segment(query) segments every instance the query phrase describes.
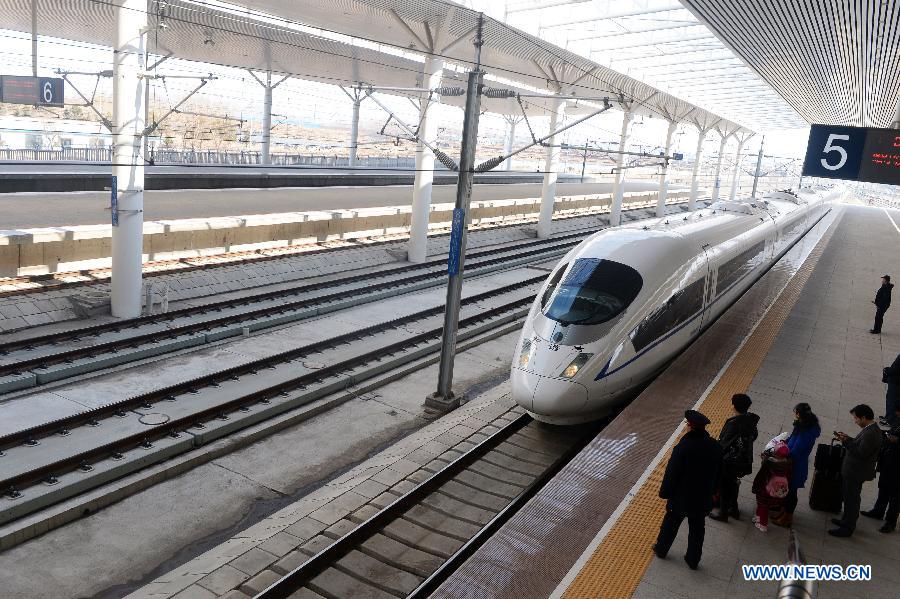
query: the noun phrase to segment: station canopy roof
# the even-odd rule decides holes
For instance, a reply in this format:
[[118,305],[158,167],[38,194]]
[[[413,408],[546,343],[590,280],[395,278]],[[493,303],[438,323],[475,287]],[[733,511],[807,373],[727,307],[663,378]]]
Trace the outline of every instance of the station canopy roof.
[[900,0],[817,0],[810,2],[735,2],[731,0],[683,0],[684,4],[775,89],[803,118],[812,123],[887,128],[900,119]]
[[[441,0],[234,0],[227,3],[214,0],[149,0],[148,52],[199,62],[284,74],[297,78],[346,86],[357,84],[396,87],[421,87],[423,54],[438,54],[446,60],[443,85],[464,86],[464,71],[471,67],[475,57],[473,41],[479,12]],[[558,91],[585,99],[567,102],[566,114],[583,114],[596,110],[602,97],[631,106],[634,111],[731,133],[750,129],[658,89],[486,16],[481,61],[489,79],[488,86],[551,94]],[[112,0],[55,0],[38,4],[37,34],[108,46],[114,45],[116,7]],[[26,32],[31,30],[30,3],[19,0],[0,0],[0,27]],[[502,114],[522,114],[516,100],[484,98],[481,109]],[[552,101],[531,97],[522,99],[529,115],[548,115]],[[462,105],[462,97],[443,97],[442,103]]]

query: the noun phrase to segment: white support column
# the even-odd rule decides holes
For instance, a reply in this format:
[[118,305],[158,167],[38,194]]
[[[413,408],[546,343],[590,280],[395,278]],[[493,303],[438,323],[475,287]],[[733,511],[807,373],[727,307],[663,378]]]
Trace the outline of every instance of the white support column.
[[735,200],[738,187],[738,183],[740,178],[740,164],[742,156],[742,151],[745,144],[749,137],[748,135],[738,140],[738,145],[735,156],[735,164],[733,169],[730,193],[729,198],[731,201]]
[[[625,180],[624,159],[624,154],[618,153],[616,160],[616,168],[613,191],[613,197],[610,216],[610,225],[615,226],[621,224],[621,213],[624,196],[624,184]],[[623,113],[623,117],[620,137],[619,152],[626,151],[631,131],[631,125],[634,115],[630,108]]]
[[721,139],[719,147],[718,156],[716,165],[714,181],[711,196],[711,201],[714,202],[718,200],[721,185],[721,181],[720,177],[721,173],[721,168],[723,160],[725,147],[729,136],[725,135],[724,133],[720,133]]
[[352,114],[350,137],[349,158],[348,164],[350,168],[356,167],[357,157],[358,141],[359,123],[361,99],[357,97],[353,99]]
[[31,0],[31,36],[32,58],[32,72],[34,78],[38,76],[38,36],[37,32],[38,14],[38,0]]
[[699,181],[698,177],[702,156],[703,147],[708,129],[698,128],[699,134],[695,155],[694,165],[692,171],[691,187],[688,205],[688,210],[691,211],[695,210],[699,187]]
[[[518,121],[517,119],[507,117],[507,133],[504,150],[504,155],[509,155],[513,150],[515,136],[515,132]],[[512,158],[508,158],[505,162],[505,166],[504,167],[506,171],[512,171]]]
[[[542,194],[537,231],[538,238],[549,238],[552,234],[552,219],[555,201],[555,196],[558,174],[560,149],[557,143],[557,139],[555,134],[547,140],[545,159],[544,176],[542,188]],[[557,98],[552,102],[552,112],[550,117],[549,132],[553,134],[563,122],[566,100]]]
[[273,91],[273,87],[271,83],[271,71],[266,71],[266,81],[264,87],[264,101],[263,114],[261,160],[262,164],[267,165],[271,163],[271,156],[270,152],[271,146],[271,140]]
[[145,67],[142,31],[147,25],[146,0],[116,0],[116,38],[113,59],[113,127],[112,131],[113,153],[112,175],[116,177],[118,192],[118,226],[112,228],[111,312],[114,317],[133,318],[141,314],[143,196],[144,186],[144,162],[142,138],[145,125],[144,100],[144,80],[138,76]]
[[[410,239],[408,245],[408,260],[415,263],[425,262],[427,255],[427,238],[433,181],[434,155],[421,141],[416,147],[415,176],[412,205]],[[430,108],[439,103],[439,96],[433,94],[430,101],[423,99],[421,106],[418,134],[419,138],[434,142],[437,131],[437,117],[429,114]],[[442,59],[430,56],[425,59],[423,89],[434,89],[440,86],[444,64]]]
[[[659,179],[659,189],[656,214],[660,218],[665,216],[665,207],[668,185],[667,172],[669,161],[667,158],[663,164],[661,173]],[[669,121],[669,125],[667,131],[664,153],[665,156],[670,156],[674,134],[677,128],[677,123],[674,121]]]

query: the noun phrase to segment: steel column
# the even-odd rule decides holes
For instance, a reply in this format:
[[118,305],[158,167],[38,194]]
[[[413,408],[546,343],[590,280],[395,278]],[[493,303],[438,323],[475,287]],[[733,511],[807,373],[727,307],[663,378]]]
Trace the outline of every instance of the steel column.
[[118,226],[112,227],[111,310],[114,317],[133,318],[141,315],[143,197],[144,185],[144,160],[142,139],[145,126],[144,94],[144,80],[138,75],[145,69],[144,60],[145,54],[142,33],[147,25],[146,0],[116,0],[116,38],[113,59],[113,124],[112,135],[113,149],[112,174],[116,179],[118,191]]
[[668,157],[671,153],[673,137],[678,125],[676,121],[669,121],[669,125],[667,131],[664,154],[668,158],[665,158],[659,178],[659,189],[656,213],[657,217],[661,217],[665,216],[665,205],[667,194],[668,185],[667,172],[669,161]]
[[764,140],[764,135],[761,140],[758,154],[757,159],[756,167],[754,175],[752,188],[751,193],[751,198],[755,199],[757,196],[757,190],[759,177],[760,177],[763,154]]
[[480,111],[481,90],[484,74],[480,69],[469,73],[468,78],[468,86],[462,135],[461,154],[454,214],[454,230],[451,236],[450,257],[448,261],[449,276],[446,300],[437,392],[426,400],[426,406],[434,407],[445,410],[458,406],[459,400],[452,392],[452,383],[466,247],[466,242]]
[[688,210],[691,211],[695,209],[699,186],[699,180],[698,178],[702,155],[703,146],[708,129],[699,129],[699,134],[697,146],[695,153],[695,159],[692,174],[690,195],[688,205]]
[[742,151],[745,144],[749,137],[744,137],[738,141],[738,145],[735,157],[735,163],[732,174],[731,189],[730,188],[729,200],[733,201],[736,197],[740,175],[740,162],[742,158]]
[[542,193],[537,230],[537,238],[546,238],[552,235],[552,219],[555,200],[556,186],[558,175],[560,148],[556,142],[556,135],[554,134],[563,120],[566,102],[563,98],[557,98],[552,103],[549,130],[552,135],[546,142],[545,167],[542,189]]
[[[408,261],[416,263],[424,262],[427,257],[427,239],[435,160],[432,152],[420,141],[417,145],[415,159],[415,173],[410,230],[410,237],[408,245]],[[420,109],[418,137],[432,143],[435,139],[437,130],[437,118],[433,115],[429,115],[430,107],[439,103],[439,97],[435,94],[428,100],[423,99]],[[430,55],[425,59],[423,89],[432,90],[440,86],[444,64],[442,59]]]
[[631,131],[630,129],[634,114],[629,107],[623,114],[622,125],[620,135],[619,153],[616,158],[616,167],[613,192],[613,197],[610,216],[610,225],[613,226],[619,225],[621,221],[621,210],[624,197],[624,192],[625,172],[624,165],[625,155],[621,153],[626,151]]
[[358,137],[361,99],[357,98],[353,100],[351,127],[350,137],[349,158],[348,163],[349,167],[354,168],[356,165],[357,159]]
[[[508,126],[504,149],[504,155],[508,155],[512,153],[514,144],[516,127],[518,121],[515,119],[508,119],[507,122]],[[512,159],[508,158],[505,162],[504,168],[507,172],[512,170]]]
[[724,150],[728,140],[728,136],[724,134],[720,134],[721,138],[716,166],[713,186],[711,196],[711,201],[714,202],[718,200],[721,184],[720,176],[722,163],[724,155]]
[[273,87],[271,83],[271,71],[266,71],[266,81],[264,87],[264,98],[262,136],[262,146],[261,151],[262,155],[261,162],[266,165],[271,163],[271,156],[270,152],[271,146],[272,111],[273,95]]

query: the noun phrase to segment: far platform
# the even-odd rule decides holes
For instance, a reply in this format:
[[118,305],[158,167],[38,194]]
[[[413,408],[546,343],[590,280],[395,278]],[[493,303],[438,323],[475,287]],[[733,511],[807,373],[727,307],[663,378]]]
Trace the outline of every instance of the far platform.
[[[838,205],[817,227],[689,348],[540,493],[462,566],[433,596],[445,598],[522,597],[691,599],[698,597],[756,598],[777,596],[777,583],[744,581],[742,564],[787,564],[788,530],[771,524],[767,533],[757,531],[750,520],[756,507],[748,476],[744,479],[739,500],[743,518],[726,524],[709,520],[700,571],[690,571],[683,562],[688,526],[684,523],[667,560],[656,559],[651,552],[666,504],[657,494],[670,449],[683,431],[682,410],[695,406],[711,418],[710,432],[715,437],[731,411],[730,396],[737,392],[748,392],[754,401],[751,411],[760,415],[758,450],[775,434],[792,429],[792,406],[801,401],[810,403],[822,426],[821,442],[828,442],[832,430],[857,432],[848,410],[858,403],[869,403],[879,416],[885,410],[881,369],[900,353],[900,310],[888,310],[882,335],[869,334],[875,310],[871,303],[883,273],[893,273],[900,250],[900,211]],[[807,504],[810,479],[800,493],[794,524],[807,564],[870,564],[874,575],[871,582],[828,582],[818,585],[817,599],[895,596],[900,579],[900,533],[880,534],[881,523],[863,517],[849,540],[828,536],[834,514],[812,511]],[[862,507],[870,509],[878,489],[874,480],[864,485]]]

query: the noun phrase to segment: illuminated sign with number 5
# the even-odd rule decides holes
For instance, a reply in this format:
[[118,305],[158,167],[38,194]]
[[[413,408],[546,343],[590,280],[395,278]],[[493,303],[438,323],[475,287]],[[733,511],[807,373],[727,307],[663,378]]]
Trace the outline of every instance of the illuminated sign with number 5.
[[837,152],[839,153],[840,157],[839,161],[833,165],[828,163],[825,158],[820,160],[822,166],[830,171],[838,170],[846,164],[848,157],[847,151],[842,147],[838,145],[833,145],[833,141],[849,141],[850,135],[830,134],[824,148],[824,153]]
[[840,179],[900,185],[900,148],[897,143],[900,136],[897,130],[823,125],[812,125],[802,172],[803,176]]

